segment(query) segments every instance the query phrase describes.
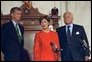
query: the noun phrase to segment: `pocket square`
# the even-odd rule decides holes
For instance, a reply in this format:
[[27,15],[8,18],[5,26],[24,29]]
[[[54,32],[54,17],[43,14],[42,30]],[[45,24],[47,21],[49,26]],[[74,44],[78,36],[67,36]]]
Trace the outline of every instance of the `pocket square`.
[[77,31],[76,34],[77,35],[81,34]]

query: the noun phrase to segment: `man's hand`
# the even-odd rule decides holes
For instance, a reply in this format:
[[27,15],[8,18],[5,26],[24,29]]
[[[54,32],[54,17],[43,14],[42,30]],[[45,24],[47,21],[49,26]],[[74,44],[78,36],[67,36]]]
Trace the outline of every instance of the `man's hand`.
[[4,61],[4,55],[1,51],[1,61]]
[[89,60],[89,56],[85,56],[85,61],[88,61]]

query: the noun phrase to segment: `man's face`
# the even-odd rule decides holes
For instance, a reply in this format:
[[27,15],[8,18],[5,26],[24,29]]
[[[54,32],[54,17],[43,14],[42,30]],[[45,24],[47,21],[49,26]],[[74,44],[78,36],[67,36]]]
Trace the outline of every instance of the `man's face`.
[[15,12],[11,14],[12,18],[13,19],[17,21],[20,21],[21,16],[22,12],[18,10],[15,10]]
[[73,20],[73,16],[70,12],[66,12],[68,13],[65,13],[64,18],[64,23],[67,24],[71,24]]

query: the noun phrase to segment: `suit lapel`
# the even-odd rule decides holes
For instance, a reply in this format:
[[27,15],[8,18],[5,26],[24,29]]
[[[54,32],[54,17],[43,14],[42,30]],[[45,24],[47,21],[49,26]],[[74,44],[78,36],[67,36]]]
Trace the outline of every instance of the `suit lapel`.
[[15,27],[12,21],[10,21],[11,25],[11,30],[12,28],[13,32],[17,34]]
[[17,40],[18,38],[17,34],[16,29],[12,21],[10,21],[10,26],[12,33],[16,36]]
[[72,34],[72,38],[74,38],[75,37],[76,29],[75,25],[73,24]]
[[65,34],[63,34],[65,38],[66,42],[67,40],[66,31],[66,27],[64,25],[63,33]]
[[64,32],[66,38],[66,27],[64,25]]

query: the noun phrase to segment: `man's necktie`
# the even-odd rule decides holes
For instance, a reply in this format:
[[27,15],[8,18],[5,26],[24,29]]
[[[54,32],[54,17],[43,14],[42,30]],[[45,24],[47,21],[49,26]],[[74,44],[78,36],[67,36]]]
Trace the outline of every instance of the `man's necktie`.
[[19,40],[20,44],[21,43],[22,37],[20,33],[19,32],[18,24],[15,25],[16,30]]
[[70,26],[67,26],[67,39],[69,45],[70,43],[71,39],[70,28],[69,30]]

